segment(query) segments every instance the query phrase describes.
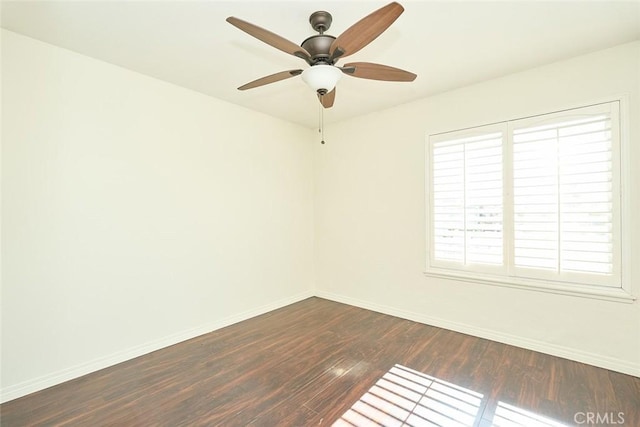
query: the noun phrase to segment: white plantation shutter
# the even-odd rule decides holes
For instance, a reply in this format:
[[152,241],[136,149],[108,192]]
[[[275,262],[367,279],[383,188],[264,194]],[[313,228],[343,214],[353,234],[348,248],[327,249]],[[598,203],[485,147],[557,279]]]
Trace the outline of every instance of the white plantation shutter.
[[615,208],[617,174],[614,159],[614,126],[617,116],[608,105],[598,106],[513,122],[513,197],[514,219],[514,267],[546,270],[569,280],[573,274],[592,275],[585,282],[606,285],[616,272],[616,239],[614,235],[618,215]]
[[467,263],[498,264],[503,265],[503,208],[502,133],[484,135],[482,140],[465,143],[466,162],[465,167],[465,179],[466,259]]
[[465,221],[464,216],[464,144],[450,144],[444,142],[434,145],[433,150],[433,234],[435,259],[464,262]]
[[474,264],[503,265],[503,211],[503,164],[502,155],[503,133],[488,130],[462,137],[457,134],[447,134],[436,139],[431,146],[432,170],[432,212],[433,260],[458,263],[462,265]]
[[619,101],[470,129],[429,136],[429,167],[430,267],[486,273],[518,279],[532,279],[576,284],[621,287],[620,159]]

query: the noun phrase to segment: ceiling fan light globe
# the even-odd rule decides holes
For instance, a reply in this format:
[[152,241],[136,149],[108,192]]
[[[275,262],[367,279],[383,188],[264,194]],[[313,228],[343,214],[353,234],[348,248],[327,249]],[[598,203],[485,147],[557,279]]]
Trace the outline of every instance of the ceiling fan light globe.
[[332,91],[342,76],[342,72],[339,68],[329,65],[321,64],[312,66],[309,68],[304,70],[301,76],[304,82],[315,91],[324,90],[328,92]]

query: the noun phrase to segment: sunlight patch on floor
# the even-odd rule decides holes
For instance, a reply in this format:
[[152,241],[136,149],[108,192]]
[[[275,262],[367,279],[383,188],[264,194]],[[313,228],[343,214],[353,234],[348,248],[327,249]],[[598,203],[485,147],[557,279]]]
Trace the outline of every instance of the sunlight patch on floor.
[[461,426],[472,425],[478,413],[483,395],[400,365],[395,365],[333,425],[337,427],[400,426],[435,426],[442,425]]
[[[332,427],[420,427],[424,426],[455,427],[472,427],[480,421],[483,395],[474,391],[419,372],[397,364],[381,378],[338,420],[334,423]],[[484,424],[499,427],[525,426],[530,427],[566,427],[566,425],[545,417],[503,402],[498,402],[493,418]]]
[[503,402],[498,402],[498,404],[494,416],[492,425],[498,427],[518,427],[522,426],[533,427],[568,427],[564,424],[554,420],[514,406]]

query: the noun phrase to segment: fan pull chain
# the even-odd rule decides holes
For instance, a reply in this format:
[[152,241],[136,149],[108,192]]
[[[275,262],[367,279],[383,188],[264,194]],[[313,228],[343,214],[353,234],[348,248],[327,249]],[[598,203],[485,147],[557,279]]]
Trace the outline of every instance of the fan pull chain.
[[320,104],[319,109],[319,132],[321,136],[321,144],[325,144],[324,137],[324,108],[322,104]]

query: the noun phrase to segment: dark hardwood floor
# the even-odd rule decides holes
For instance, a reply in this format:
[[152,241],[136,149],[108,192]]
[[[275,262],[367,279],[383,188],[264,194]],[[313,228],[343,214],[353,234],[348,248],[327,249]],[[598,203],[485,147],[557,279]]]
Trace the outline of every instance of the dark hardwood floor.
[[[520,421],[540,416],[568,425],[588,425],[589,420],[633,427],[640,426],[640,379],[599,368],[317,298],[310,299],[12,401],[0,405],[0,419],[2,427],[47,425],[112,426],[199,426],[309,426],[338,424],[362,426],[351,415],[356,415],[369,422],[376,410],[362,413],[373,401],[390,402],[397,398],[403,404],[416,406],[414,420],[406,419],[408,425],[427,425],[429,408],[413,404],[408,396],[413,393],[425,399],[431,394],[454,410],[456,405],[445,399],[434,384],[429,391],[396,392],[405,381],[412,390],[423,380],[454,391],[474,403],[470,425],[482,427],[504,422],[505,412]],[[391,418],[386,424],[402,425],[402,420]],[[440,415],[449,416],[445,410],[435,408]],[[373,395],[382,392],[383,400]]]

